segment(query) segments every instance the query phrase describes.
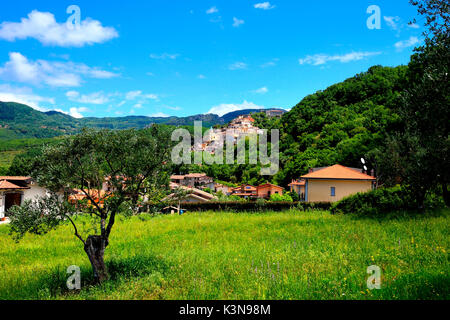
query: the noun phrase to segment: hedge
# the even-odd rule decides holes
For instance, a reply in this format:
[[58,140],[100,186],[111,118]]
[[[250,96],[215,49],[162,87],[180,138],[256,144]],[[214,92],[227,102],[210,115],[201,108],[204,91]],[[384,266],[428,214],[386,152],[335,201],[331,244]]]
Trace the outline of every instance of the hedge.
[[185,203],[181,205],[181,208],[191,212],[196,211],[200,212],[205,211],[213,211],[252,212],[277,211],[283,211],[291,209],[306,210],[316,209],[323,210],[329,210],[332,204],[328,202],[313,203],[299,202],[271,202],[267,201],[263,203],[258,201],[254,202],[244,202],[240,201],[238,202],[216,202],[194,203]]
[[397,186],[393,188],[382,188],[363,193],[359,193],[345,198],[338,202],[334,203],[331,207],[331,213],[336,214],[335,213],[365,215],[381,215],[389,212],[398,211],[408,211],[416,209],[417,205],[413,193],[404,187]]

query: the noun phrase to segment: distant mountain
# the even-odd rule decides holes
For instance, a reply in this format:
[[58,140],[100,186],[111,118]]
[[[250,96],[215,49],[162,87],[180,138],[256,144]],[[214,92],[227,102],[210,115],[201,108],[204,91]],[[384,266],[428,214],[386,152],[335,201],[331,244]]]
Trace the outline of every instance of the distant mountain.
[[204,127],[208,127],[225,124],[229,122],[240,115],[244,115],[252,113],[265,111],[264,109],[258,110],[252,109],[236,111],[226,114],[221,117],[214,114],[202,114],[185,117],[153,117],[139,116],[111,117],[101,118],[89,117],[78,119],[57,111],[40,112],[26,105],[12,102],[0,102],[0,140],[10,139],[31,138],[45,138],[54,137],[67,134],[74,134],[80,131],[83,127],[115,129],[144,128],[152,124],[161,124],[179,126],[192,126],[195,121],[202,121]]

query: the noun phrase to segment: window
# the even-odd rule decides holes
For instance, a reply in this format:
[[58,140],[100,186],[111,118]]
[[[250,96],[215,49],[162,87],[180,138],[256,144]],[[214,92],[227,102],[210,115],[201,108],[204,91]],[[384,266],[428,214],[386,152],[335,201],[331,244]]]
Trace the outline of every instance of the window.
[[331,187],[331,196],[334,197],[335,195],[335,187]]

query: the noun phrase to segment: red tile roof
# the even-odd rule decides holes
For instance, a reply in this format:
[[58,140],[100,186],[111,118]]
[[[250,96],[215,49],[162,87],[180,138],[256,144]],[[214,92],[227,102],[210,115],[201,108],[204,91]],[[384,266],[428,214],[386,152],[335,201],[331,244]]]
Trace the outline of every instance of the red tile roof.
[[376,178],[347,167],[338,164],[333,166],[324,168],[300,177],[303,179],[329,179],[352,180],[376,180]]

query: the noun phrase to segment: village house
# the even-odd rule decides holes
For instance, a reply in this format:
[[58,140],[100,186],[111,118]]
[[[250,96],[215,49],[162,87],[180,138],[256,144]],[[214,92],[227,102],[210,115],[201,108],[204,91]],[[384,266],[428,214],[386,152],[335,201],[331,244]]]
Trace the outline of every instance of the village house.
[[270,183],[265,183],[267,184],[263,184],[257,187],[257,197],[260,198],[269,199],[273,194],[277,194],[281,196],[283,195],[283,192],[284,188]]
[[253,186],[246,184],[243,185],[235,188],[233,188],[231,189],[232,195],[245,198],[256,198],[257,196],[257,188]]
[[300,180],[294,180],[288,185],[291,193],[296,193],[299,197],[300,201],[304,201],[305,199],[305,190],[306,180],[298,179]]
[[305,181],[304,191],[305,197],[304,201],[309,202],[336,202],[347,196],[355,194],[359,192],[366,192],[372,190],[375,186],[376,178],[362,172],[362,170],[354,168],[349,168],[338,164],[330,167],[312,169],[309,173],[300,178]]
[[193,151],[205,151],[209,153],[214,154],[216,149],[229,142],[237,145],[237,142],[240,137],[254,135],[260,135],[264,133],[264,131],[254,125],[255,120],[250,116],[245,115],[241,115],[231,121],[229,125],[225,128],[215,129],[211,128],[202,143],[195,144],[193,147]]
[[215,192],[220,192],[224,195],[228,195],[232,192],[231,191],[232,188],[225,185],[219,183],[215,183]]
[[13,176],[0,176],[0,220],[6,217],[8,211],[12,206],[16,205],[20,206],[27,200],[34,200],[38,197],[43,197],[48,195],[49,191],[44,188],[39,186],[31,177]]
[[283,195],[283,188],[279,186],[268,183],[256,187],[249,185],[243,185],[239,187],[231,189],[232,191],[231,195],[238,196],[242,198],[251,199],[261,198],[265,199],[269,199],[272,194],[276,194]]
[[202,189],[207,188],[214,190],[215,187],[213,178],[209,177],[204,173],[190,173],[192,174],[182,175],[172,175],[170,178],[170,182],[178,185],[183,186],[194,188],[198,188]]

